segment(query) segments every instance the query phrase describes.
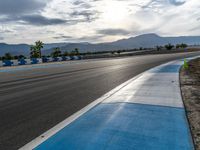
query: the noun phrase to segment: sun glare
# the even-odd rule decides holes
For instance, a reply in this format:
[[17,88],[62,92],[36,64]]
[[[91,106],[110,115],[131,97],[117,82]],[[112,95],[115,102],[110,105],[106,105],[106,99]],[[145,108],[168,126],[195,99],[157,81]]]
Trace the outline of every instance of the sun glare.
[[128,11],[126,7],[127,6],[123,4],[125,3],[113,1],[108,1],[106,2],[105,2],[103,10],[103,16],[104,20],[112,23],[119,23],[123,21],[126,17],[128,15]]

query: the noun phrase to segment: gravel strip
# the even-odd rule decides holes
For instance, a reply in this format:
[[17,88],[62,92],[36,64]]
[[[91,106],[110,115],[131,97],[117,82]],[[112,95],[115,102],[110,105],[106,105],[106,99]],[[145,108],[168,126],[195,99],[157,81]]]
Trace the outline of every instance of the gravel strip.
[[181,89],[184,102],[186,109],[187,116],[189,121],[192,134],[194,141],[194,145],[195,143],[196,150],[200,150],[200,58],[199,58],[189,62],[189,68],[187,69],[182,68],[180,72]]

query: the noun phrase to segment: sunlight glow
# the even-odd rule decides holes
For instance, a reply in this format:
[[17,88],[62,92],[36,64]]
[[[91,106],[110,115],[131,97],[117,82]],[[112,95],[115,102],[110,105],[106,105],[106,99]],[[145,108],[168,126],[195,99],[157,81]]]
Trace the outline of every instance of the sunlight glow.
[[121,23],[126,18],[128,14],[128,10],[125,4],[121,2],[117,1],[106,1],[103,8],[103,12],[102,16],[105,21],[112,23]]

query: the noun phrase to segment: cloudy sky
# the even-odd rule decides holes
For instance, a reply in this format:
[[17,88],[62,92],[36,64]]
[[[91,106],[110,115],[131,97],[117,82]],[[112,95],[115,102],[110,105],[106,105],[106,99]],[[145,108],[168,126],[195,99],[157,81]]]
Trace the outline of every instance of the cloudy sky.
[[0,42],[13,43],[32,43],[37,40],[41,40],[46,43],[54,42],[91,42],[95,43],[102,42],[107,42],[138,35],[146,33],[155,33],[164,36],[195,35],[200,35],[200,0],[0,0]]

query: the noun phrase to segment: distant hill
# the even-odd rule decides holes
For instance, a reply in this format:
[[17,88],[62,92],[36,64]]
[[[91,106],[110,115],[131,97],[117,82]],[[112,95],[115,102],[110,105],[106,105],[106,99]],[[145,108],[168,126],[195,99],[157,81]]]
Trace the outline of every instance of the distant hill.
[[[106,51],[113,50],[126,49],[141,48],[139,47],[148,48],[152,48],[158,45],[164,45],[170,43],[172,44],[185,43],[189,45],[199,45],[200,43],[200,36],[189,36],[171,37],[161,37],[155,34],[144,34],[138,36],[120,40],[108,43],[90,44],[92,43],[69,43],[64,46],[61,46],[61,50],[64,51],[70,51],[76,49],[74,48],[79,48],[81,52],[94,51]],[[47,50],[46,49],[46,54],[48,54],[53,50],[51,49]]]
[[[75,49],[76,48],[78,48],[80,52],[88,52],[100,51],[104,51],[117,50],[126,48],[121,46],[115,45],[113,45],[109,43],[101,43],[97,44],[85,43],[69,43],[64,46],[62,46],[60,47],[62,52],[67,51],[71,51]],[[53,48],[47,50],[45,50],[43,54],[50,54],[52,52]]]
[[[106,43],[90,44],[92,43],[53,43],[45,44],[42,53],[46,55],[51,53],[53,48],[56,47],[60,47],[62,51],[70,51],[76,49],[74,48],[79,48],[80,52],[95,51],[107,51],[111,50],[128,49],[139,48],[141,47],[146,48],[150,48],[154,47],[158,45],[164,45],[168,43],[175,44],[181,43],[185,43],[189,45],[200,45],[200,36],[190,36],[170,37],[162,37],[152,33],[150,34],[145,34],[134,37],[133,37],[126,39],[122,39],[117,41]],[[24,44],[10,44],[0,43],[0,54],[1,56],[5,54],[7,52],[11,53],[13,55],[17,55],[22,54],[28,56],[29,54],[30,45]]]
[[[27,56],[29,56],[30,52],[30,46],[32,45],[24,44],[12,44],[0,43],[0,56],[3,56],[4,54],[9,52],[10,53],[13,55],[22,55],[20,54]],[[43,50],[44,51],[45,51],[52,48],[57,47],[61,47],[66,45],[68,43],[52,43],[48,44],[45,44]]]
[[14,55],[18,55],[22,54],[27,55],[29,54],[29,51],[28,50],[30,46],[26,44],[12,44],[0,43],[0,56],[4,55],[4,54],[9,52],[10,53]]
[[172,44],[185,43],[189,45],[196,45],[200,44],[200,36],[189,36],[171,37],[161,37],[155,34],[145,34],[141,35],[138,36],[134,37],[133,37],[126,39],[119,40],[115,42],[110,43],[117,46],[125,46],[127,48],[137,48],[141,47],[146,48],[154,47],[158,45],[161,46],[170,43]]

